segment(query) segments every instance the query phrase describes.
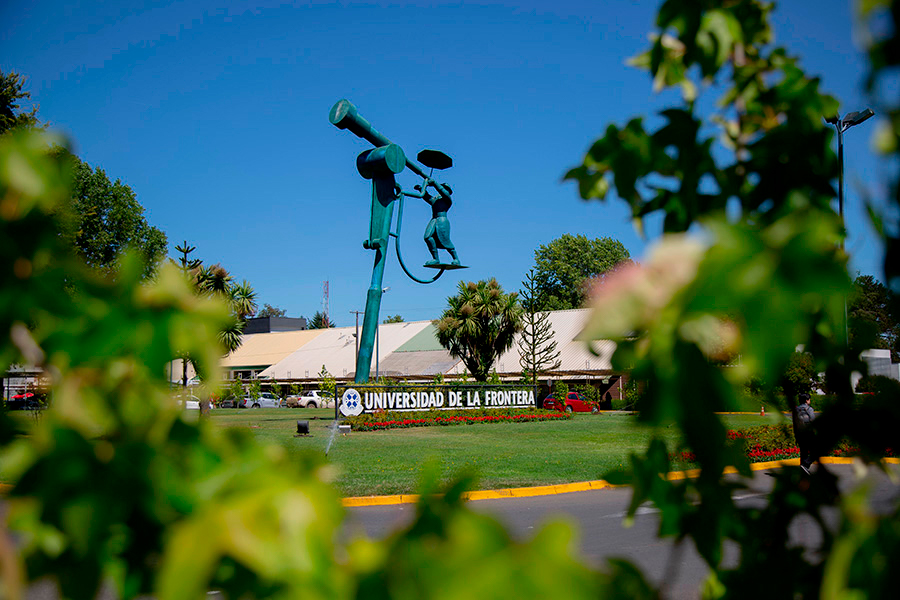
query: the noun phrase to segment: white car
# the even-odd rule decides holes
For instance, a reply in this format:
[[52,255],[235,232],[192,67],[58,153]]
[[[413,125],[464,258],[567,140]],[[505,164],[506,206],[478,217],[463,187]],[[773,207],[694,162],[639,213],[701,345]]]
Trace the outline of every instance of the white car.
[[321,390],[313,390],[301,396],[293,396],[288,398],[286,406],[292,407],[309,408],[334,408],[334,400],[333,396]]
[[[200,399],[192,394],[185,399],[180,398],[176,398],[176,402],[186,410],[200,410]],[[210,409],[214,408],[212,401],[209,405]]]
[[258,398],[254,400],[248,395],[243,398],[239,407],[244,408],[276,408],[280,407],[282,403],[282,399],[269,392],[262,392]]

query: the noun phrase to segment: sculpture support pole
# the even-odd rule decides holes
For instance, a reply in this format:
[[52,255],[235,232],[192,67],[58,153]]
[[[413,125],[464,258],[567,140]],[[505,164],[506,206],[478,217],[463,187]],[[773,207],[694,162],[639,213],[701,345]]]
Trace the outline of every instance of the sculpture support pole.
[[379,315],[382,295],[382,286],[384,269],[386,261],[387,249],[377,249],[370,287],[367,292],[367,296],[364,319],[356,365],[355,383],[367,383],[369,379],[375,338]]
[[362,332],[359,342],[354,383],[365,383],[369,381],[372,357],[383,292],[383,278],[387,255],[394,200],[396,196],[394,176],[373,178],[372,216],[370,232],[370,239],[365,242],[364,247],[375,250],[376,254],[370,286],[368,290]]

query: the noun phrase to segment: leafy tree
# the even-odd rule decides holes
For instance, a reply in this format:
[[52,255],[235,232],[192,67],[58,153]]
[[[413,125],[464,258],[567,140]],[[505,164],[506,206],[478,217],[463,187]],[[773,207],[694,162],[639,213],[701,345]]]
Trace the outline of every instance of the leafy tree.
[[520,365],[527,380],[533,386],[537,385],[538,378],[541,373],[558,369],[561,363],[559,359],[560,353],[557,349],[557,342],[553,339],[554,333],[549,318],[549,312],[535,310],[534,307],[540,305],[540,291],[535,280],[534,268],[527,273],[520,295],[521,301],[524,308],[523,319],[523,328],[518,341],[518,347],[520,359]]
[[263,307],[256,315],[256,317],[286,317],[286,310],[279,308],[273,306],[267,303],[263,303]]
[[798,393],[810,393],[813,385],[818,381],[818,374],[814,357],[808,352],[796,352],[791,355],[786,369],[782,377],[782,386],[789,406],[795,406]]
[[261,382],[257,379],[252,379],[249,384],[248,389],[248,394],[252,402],[257,401],[260,397],[262,392],[261,387]]
[[320,382],[320,389],[328,395],[334,396],[336,389],[336,381],[323,364],[322,368],[319,374]]
[[231,379],[224,391],[223,396],[223,400],[229,399],[236,401],[244,397],[243,383],[240,379],[234,378],[236,379]]
[[512,346],[515,334],[522,329],[522,309],[518,302],[518,293],[505,294],[496,279],[466,283],[461,281],[458,286],[458,294],[448,298],[449,307],[445,310],[440,319],[435,321],[438,341],[455,357],[460,358],[476,381],[485,382],[495,359],[503,352]]
[[531,301],[536,302],[535,306],[525,305],[525,309],[542,311],[580,308],[584,306],[591,283],[623,263],[630,262],[630,255],[622,243],[609,237],[590,239],[583,235],[565,234],[546,245],[541,245],[535,252],[534,282],[538,292]]
[[317,311],[307,325],[308,329],[317,329],[330,328],[334,327],[334,323],[321,312]]
[[893,362],[900,361],[900,324],[894,314],[894,293],[871,275],[858,275],[854,282],[854,289],[848,301],[848,315],[850,330],[851,344],[860,347],[872,347],[892,350]]
[[383,320],[383,324],[396,323],[401,323],[405,321],[401,315],[392,315],[394,316],[389,316],[385,319]]
[[88,266],[108,275],[115,273],[117,262],[125,250],[130,248],[138,252],[145,262],[144,277],[153,273],[166,252],[167,242],[165,234],[159,229],[148,224],[133,190],[119,180],[112,182],[101,168],[96,169],[64,150],[58,150],[72,162],[73,176],[71,203],[61,214],[62,235],[76,250]]
[[565,404],[569,390],[569,385],[562,380],[556,380],[553,384],[552,391],[554,398]]
[[39,107],[35,106],[29,111],[25,112],[20,111],[19,101],[31,97],[30,92],[24,90],[25,78],[13,70],[6,74],[0,69],[0,136],[15,127],[38,127],[39,123],[36,114]]

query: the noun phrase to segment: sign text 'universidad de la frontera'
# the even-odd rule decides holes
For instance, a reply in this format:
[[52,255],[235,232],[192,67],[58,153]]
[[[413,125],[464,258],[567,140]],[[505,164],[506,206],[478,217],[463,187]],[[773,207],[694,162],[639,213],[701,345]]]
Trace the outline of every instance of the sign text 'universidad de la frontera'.
[[494,389],[487,387],[477,389],[443,390],[377,391],[366,390],[362,394],[351,388],[345,391],[341,399],[341,412],[345,414],[344,405],[349,402],[354,404],[350,412],[357,412],[357,402],[366,413],[380,410],[395,411],[407,411],[436,409],[459,410],[483,408],[523,408],[535,406],[534,389]]

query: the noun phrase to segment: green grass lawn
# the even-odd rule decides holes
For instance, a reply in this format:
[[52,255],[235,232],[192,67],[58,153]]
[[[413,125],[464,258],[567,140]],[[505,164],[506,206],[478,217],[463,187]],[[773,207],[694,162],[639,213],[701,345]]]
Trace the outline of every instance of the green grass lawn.
[[[554,422],[487,424],[412,428],[334,436],[327,459],[338,468],[337,488],[346,496],[377,495],[415,492],[423,465],[430,463],[438,465],[445,480],[469,468],[477,474],[479,490],[563,483],[601,479],[607,471],[628,464],[629,454],[644,450],[653,430],[640,426],[632,415],[607,413],[599,415],[578,415],[571,421]],[[242,410],[224,409],[213,411],[212,421],[219,426],[249,428],[261,442],[282,444],[291,453],[312,452],[324,453],[330,438],[334,409],[268,409]],[[723,417],[730,428],[737,429],[780,422],[784,416],[772,414],[763,417],[752,415],[727,415]],[[311,436],[295,438],[296,420],[309,420]],[[674,431],[663,428],[661,434],[675,443]]]

